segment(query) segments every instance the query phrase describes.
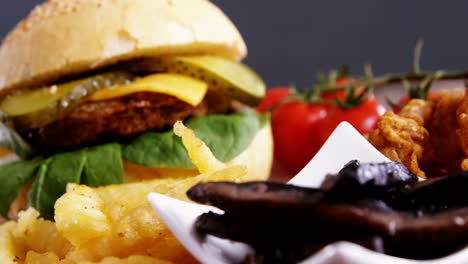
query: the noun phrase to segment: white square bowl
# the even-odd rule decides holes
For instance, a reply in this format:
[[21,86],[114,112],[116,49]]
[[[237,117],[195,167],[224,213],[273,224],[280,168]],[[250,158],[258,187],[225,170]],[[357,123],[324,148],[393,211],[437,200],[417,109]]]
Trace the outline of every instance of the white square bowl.
[[[202,263],[238,263],[252,250],[249,246],[244,244],[210,236],[202,238],[196,234],[193,225],[198,216],[208,211],[223,212],[216,208],[178,200],[156,193],[150,193],[148,198],[152,206],[166,225],[193,256]],[[350,160],[358,160],[362,162],[384,162],[389,160],[377,150],[348,123],[343,122],[335,130],[314,158],[288,183],[300,186],[313,187],[319,187],[327,174],[336,173]],[[378,253],[349,242],[337,242],[327,246],[301,263],[306,264],[330,264],[334,263],[351,264],[372,264],[376,263],[383,264],[432,264],[439,263],[443,264],[468,263],[468,249],[463,250],[446,257],[427,261],[411,260],[394,257]]]

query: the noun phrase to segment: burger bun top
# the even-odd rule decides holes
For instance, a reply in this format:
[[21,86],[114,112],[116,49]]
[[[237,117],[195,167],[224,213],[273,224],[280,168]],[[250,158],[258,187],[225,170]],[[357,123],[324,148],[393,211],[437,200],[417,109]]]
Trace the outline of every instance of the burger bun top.
[[78,74],[111,65],[120,61],[143,57],[154,57],[166,55],[201,54],[219,55],[238,60],[242,59],[247,53],[246,46],[238,30],[219,8],[206,0],[49,0],[35,8],[28,17],[19,23],[5,38],[0,48],[0,95],[18,88],[34,88],[73,74]]

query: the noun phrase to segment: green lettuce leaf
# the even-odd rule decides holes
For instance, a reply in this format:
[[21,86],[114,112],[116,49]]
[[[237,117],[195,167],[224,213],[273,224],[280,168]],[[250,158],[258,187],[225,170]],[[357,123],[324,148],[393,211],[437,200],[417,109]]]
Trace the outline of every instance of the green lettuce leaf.
[[59,197],[65,193],[67,184],[70,183],[80,183],[81,176],[83,171],[86,160],[86,157],[82,151],[57,154],[49,158],[49,159],[42,163],[28,195],[28,204],[40,212],[42,217],[53,220],[54,215],[54,208],[55,202]]
[[92,187],[103,186],[113,184],[121,184],[124,180],[124,172],[121,154],[121,144],[113,143],[90,148],[84,151],[86,156],[86,164],[84,168],[84,174],[81,183]]
[[123,183],[123,168],[121,156],[121,145],[115,144],[110,144],[102,145],[77,151],[57,154],[51,157],[41,164],[39,170],[28,195],[28,204],[40,212],[41,216],[46,219],[53,220],[54,214],[54,207],[56,200],[66,192],[66,187],[68,183],[86,184],[93,187]]
[[38,169],[42,162],[42,159],[38,158],[33,160],[25,161],[19,161],[7,164],[0,166],[0,180],[1,184],[0,193],[0,215],[6,218],[11,204],[16,198],[21,187],[25,184],[35,176]]
[[[252,141],[257,133],[268,121],[268,116],[258,114],[253,111],[244,111],[233,114],[227,115],[211,115],[191,119],[185,125],[194,130],[197,136],[204,141],[213,152],[216,157],[223,162],[230,161],[244,151]],[[145,166],[150,167],[181,168],[195,168],[188,155],[184,147],[180,138],[175,135],[172,131],[161,133],[146,133],[138,138],[123,149],[123,158],[131,162]]]

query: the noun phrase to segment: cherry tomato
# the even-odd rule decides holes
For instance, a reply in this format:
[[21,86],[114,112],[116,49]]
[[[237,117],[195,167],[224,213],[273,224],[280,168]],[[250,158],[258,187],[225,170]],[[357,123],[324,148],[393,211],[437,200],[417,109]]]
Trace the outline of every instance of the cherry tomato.
[[327,106],[318,104],[311,104],[299,101],[293,101],[284,103],[275,108],[271,116],[271,120],[273,133],[275,162],[277,162],[283,167],[287,169],[294,174],[301,170],[318,151],[322,144],[318,137],[322,122],[327,117]]
[[344,101],[346,97],[346,95],[344,91],[342,90],[338,90],[336,91],[328,91],[322,92],[320,96],[322,99],[331,100],[340,99],[338,100]]
[[[332,100],[337,99],[344,101],[346,100],[346,93],[343,89],[339,89],[337,88],[342,88],[346,86],[347,85],[355,85],[357,82],[357,80],[350,78],[341,78],[336,80],[335,85],[337,89],[335,90],[337,91],[323,91],[320,95],[322,99]],[[358,87],[360,88],[356,88],[355,93],[357,94],[362,92],[364,88],[365,87]]]
[[356,85],[358,81],[356,79],[347,77],[341,77],[343,78],[339,78],[335,81],[335,85],[338,87],[343,87],[347,85]]
[[[408,97],[410,96],[405,96],[401,98],[400,98],[396,104],[392,107],[392,110],[396,113],[398,113],[411,99]],[[427,100],[434,101],[436,101],[438,98],[437,94],[434,92],[428,92],[427,96]]]
[[293,90],[289,87],[272,87],[274,88],[270,88],[267,92],[266,95],[260,104],[256,108],[257,112],[264,113],[271,110],[271,108],[283,98],[291,94]]
[[346,121],[348,122],[362,134],[366,134],[371,132],[372,130],[376,128],[378,122],[382,114],[385,110],[373,96],[361,104],[353,108],[347,109],[343,109],[339,107],[335,107],[331,108],[327,114],[327,118],[323,120],[321,124],[319,136],[321,142],[325,142],[334,130],[341,122]]
[[[288,173],[283,173],[284,177],[296,174],[309,162],[318,151],[331,133],[341,121],[348,121],[362,133],[369,133],[376,125],[382,113],[383,108],[373,96],[361,103],[360,94],[364,92],[364,87],[354,88],[354,97],[348,94],[350,90],[339,89],[328,91],[321,91],[320,98],[324,100],[318,100],[314,97],[299,97],[294,101],[282,101],[281,99],[291,94],[291,90],[285,87],[276,87],[268,91],[265,99],[257,109],[260,113],[271,109],[271,120],[274,144],[275,165]],[[341,86],[357,84],[354,79],[340,79],[337,85]],[[339,107],[344,105],[351,106],[355,103],[359,105],[346,110]],[[336,104],[336,99],[342,103]]]

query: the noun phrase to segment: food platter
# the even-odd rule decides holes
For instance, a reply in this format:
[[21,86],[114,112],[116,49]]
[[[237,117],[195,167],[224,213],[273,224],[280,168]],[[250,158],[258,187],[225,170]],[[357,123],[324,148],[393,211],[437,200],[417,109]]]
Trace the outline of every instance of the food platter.
[[[199,237],[193,228],[193,224],[198,215],[211,210],[220,211],[217,208],[180,201],[157,193],[150,193],[148,198],[152,206],[182,244],[202,263],[228,263],[237,262],[243,259],[250,249],[247,245],[220,239],[210,236],[203,238]],[[336,172],[351,159],[356,159],[366,162],[383,162],[389,160],[377,150],[349,124],[344,122],[339,125],[318,153],[289,183],[302,186],[316,187],[320,185],[326,174]],[[301,263],[308,264],[341,263],[411,263],[415,264],[420,263],[463,263],[468,261],[468,250],[463,250],[443,258],[423,261],[403,259],[374,252],[355,244],[347,242],[338,242],[327,246]]]
[[[239,31],[222,10],[209,1],[197,0],[178,5],[162,0],[94,2],[82,0],[68,6],[58,0],[42,3],[11,31],[0,46],[0,164],[0,263],[52,263],[41,259],[54,258],[59,262],[111,261],[120,257],[124,263],[163,260],[179,263],[192,259],[189,252],[202,263],[238,263],[250,260],[265,263],[449,263],[468,263],[468,249],[453,253],[467,245],[468,201],[464,187],[468,184],[468,105],[467,82],[461,82],[468,72],[422,71],[420,65],[422,40],[415,45],[412,72],[374,76],[368,64],[362,76],[350,76],[347,67],[317,76],[317,83],[310,88],[269,87],[254,70],[242,62],[248,51]],[[253,192],[224,191],[220,197],[198,200],[196,191],[207,185],[246,186]],[[257,203],[249,197],[270,192],[294,200],[291,204],[269,198],[268,203]],[[453,208],[462,210],[445,214],[441,225],[429,225],[422,221]],[[400,163],[409,176],[402,179],[386,165]],[[369,170],[351,175],[350,166],[358,168],[375,165],[380,175]],[[235,208],[223,207],[224,198],[230,195],[236,200]],[[408,260],[400,257],[441,258],[436,260]],[[203,229],[203,223],[217,227],[218,233]],[[383,230],[372,230],[375,222],[384,226]],[[405,233],[411,225],[424,228]],[[381,222],[353,221],[357,219],[377,219]],[[438,179],[439,175],[453,175],[446,181]],[[186,198],[218,208],[187,202]],[[284,191],[295,189],[306,197]],[[225,233],[248,235],[251,240]],[[458,88],[436,94],[432,91]],[[84,50],[78,43],[90,43]]]

